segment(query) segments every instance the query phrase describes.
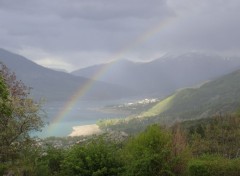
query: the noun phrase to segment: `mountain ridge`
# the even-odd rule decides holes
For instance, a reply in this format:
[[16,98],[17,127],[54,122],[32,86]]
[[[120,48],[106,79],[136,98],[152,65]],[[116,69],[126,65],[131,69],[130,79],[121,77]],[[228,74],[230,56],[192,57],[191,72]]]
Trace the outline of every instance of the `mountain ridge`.
[[240,58],[231,57],[228,59],[215,55],[207,55],[200,53],[190,53],[177,56],[166,56],[159,59],[153,60],[149,62],[137,62],[125,61],[121,64],[118,65],[118,63],[114,64],[108,63],[89,67],[71,72],[75,75],[84,77],[89,78],[97,72],[103,68],[108,68],[102,76],[97,79],[103,81],[120,85],[124,85],[133,90],[138,91],[146,97],[152,96],[153,97],[164,97],[174,92],[179,89],[187,87],[191,87],[196,85],[213,79],[223,75],[231,72],[240,68]]
[[[190,116],[186,113],[194,114],[194,112],[199,111],[196,115],[200,118],[210,116],[216,113],[228,113],[236,111],[240,106],[240,84],[239,86],[240,78],[240,69],[229,74],[225,75],[210,82],[204,84],[198,88],[190,88],[179,91],[165,99],[154,107],[152,107],[149,111],[142,114],[142,116],[149,116],[152,112],[151,116],[163,114],[169,114],[169,116],[174,116],[178,113],[178,118],[182,119],[186,119]],[[161,112],[162,111],[156,112],[156,108],[159,110],[164,107],[160,104],[166,100],[171,98],[171,102],[169,103],[169,107],[165,107],[165,111]],[[155,108],[155,115],[153,112]],[[179,114],[182,113],[182,115]]]
[[132,115],[122,119],[118,119],[102,120],[97,123],[103,129],[113,130],[120,131],[124,131],[128,133],[134,133],[137,131],[142,130],[146,127],[151,124],[158,123],[162,124],[171,125],[176,122],[200,119],[212,117],[216,115],[226,115],[233,114],[240,111],[240,69],[233,72],[220,77],[208,82],[204,84],[198,88],[189,88],[178,91],[174,93],[163,99],[149,109],[138,114]]
[[[88,82],[93,82],[93,80],[87,78],[76,76],[66,73],[59,71],[55,71],[51,69],[46,68],[35,63],[22,56],[8,51],[0,48],[0,61],[8,67],[12,71],[16,73],[18,79],[22,80],[27,86],[33,87],[33,96],[38,99],[41,98],[45,98],[51,101],[61,100],[65,100],[72,96],[73,92],[74,93],[83,86],[90,83]],[[129,89],[116,85],[110,83],[106,83],[101,81],[94,81],[94,86],[91,87],[82,98],[85,99],[95,99],[95,100],[123,98],[124,97],[132,96],[134,93]]]

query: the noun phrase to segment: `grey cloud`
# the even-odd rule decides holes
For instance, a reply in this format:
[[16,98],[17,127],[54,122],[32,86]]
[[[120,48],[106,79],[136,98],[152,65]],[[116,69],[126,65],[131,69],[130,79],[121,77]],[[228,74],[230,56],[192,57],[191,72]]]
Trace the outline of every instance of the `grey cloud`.
[[[83,66],[110,60],[114,54],[120,52],[129,46],[121,57],[135,59],[146,57],[147,59],[156,57],[162,53],[171,52],[178,50],[200,50],[221,52],[232,51],[238,52],[240,45],[240,23],[238,19],[240,15],[240,0],[230,0],[226,1],[220,0],[147,0],[70,0],[22,0],[20,4],[18,0],[0,0],[0,47],[9,49],[14,52],[18,52],[25,51],[26,56],[30,57],[34,60],[38,60],[51,57],[75,65]],[[38,52],[45,52],[44,56]],[[154,31],[155,27],[160,29]]]
[[68,4],[66,8],[60,10],[63,10],[59,13],[64,17],[71,18],[81,18],[95,20],[105,20],[114,19],[135,18],[154,18],[164,16],[172,13],[171,12],[169,8],[168,8],[166,4],[166,0],[152,0],[148,1],[142,0],[120,0],[122,1],[116,0],[103,0],[101,1],[95,0],[93,1],[84,1],[84,3],[83,3],[79,1],[74,1],[77,3]]
[[164,16],[173,12],[167,6],[166,0],[148,0],[150,1],[142,0],[90,0],[54,0],[24,0],[20,3],[16,0],[0,0],[0,9],[28,14],[38,14],[45,15],[54,14],[61,17],[70,18],[78,18],[94,20],[106,20],[118,18],[152,18]]
[[[9,19],[2,20],[10,36],[29,36],[37,42],[44,40],[50,45],[52,42],[47,40],[62,40],[65,42],[71,41],[66,47],[72,47],[72,43],[79,44],[81,49],[87,49],[88,43],[91,43],[92,48],[100,47],[97,43],[104,40],[108,43],[114,43],[114,39],[110,42],[106,41],[107,40],[116,38],[117,40],[121,34],[121,38],[129,38],[132,34],[141,32],[146,26],[151,25],[151,20],[142,19],[144,15],[150,16],[158,20],[166,16],[165,12],[163,12],[166,7],[165,1],[156,1],[152,0],[151,2],[155,2],[154,4],[144,1],[140,2],[135,0],[129,1],[126,0],[122,1],[111,1],[107,0],[99,1],[70,1],[72,2],[62,0],[56,1],[43,1],[24,1],[29,3],[24,3],[17,6],[13,3],[15,1],[1,1],[6,3],[4,7],[6,8],[2,16],[3,18],[7,17]],[[66,19],[61,17],[64,13],[69,14],[79,13],[77,17],[81,17],[76,19]],[[88,21],[89,18],[94,19],[107,19],[106,21],[96,22]],[[32,16],[31,13],[35,6],[35,12]],[[45,11],[42,11],[43,6],[46,6]],[[51,15],[45,12],[53,11]],[[161,12],[157,16],[155,11]],[[130,17],[139,18],[135,20]],[[42,2],[42,6],[37,3]],[[103,46],[102,41],[99,45]],[[35,14],[39,11],[39,15]],[[56,41],[56,45],[60,44]],[[6,11],[7,8],[11,11]],[[112,20],[117,17],[117,20]],[[122,19],[126,17],[129,19]],[[98,46],[94,47],[96,43]],[[78,40],[82,42],[77,42]]]
[[235,50],[235,51],[240,49],[240,37],[239,33],[240,27],[240,22],[238,18],[240,14],[239,8],[240,2],[235,0],[231,1],[222,1],[214,0],[210,1],[182,0],[171,0],[172,7],[178,16],[171,22],[165,28],[148,43],[148,47],[151,52],[155,52],[152,50],[159,48],[164,51],[171,52],[178,50],[193,50],[221,52],[225,52],[229,50]]

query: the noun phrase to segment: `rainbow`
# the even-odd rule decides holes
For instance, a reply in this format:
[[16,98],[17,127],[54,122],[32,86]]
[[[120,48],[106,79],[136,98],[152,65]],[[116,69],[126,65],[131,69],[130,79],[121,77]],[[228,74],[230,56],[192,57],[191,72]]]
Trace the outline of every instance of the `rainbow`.
[[88,92],[88,91],[94,84],[95,80],[99,80],[97,79],[104,74],[108,69],[110,67],[113,65],[118,63],[118,60],[122,60],[121,59],[126,53],[130,51],[150,38],[156,34],[168,24],[172,21],[173,18],[171,17],[162,22],[144,33],[138,37],[133,41],[126,46],[124,47],[116,53],[111,56],[108,60],[112,60],[113,61],[108,64],[104,64],[106,65],[102,67],[92,75],[91,79],[84,84],[79,87],[76,91],[68,100],[65,104],[64,106],[53,119],[51,123],[50,122],[50,126],[53,126],[53,124],[55,124],[54,126],[61,121],[71,110],[76,104],[79,99]]

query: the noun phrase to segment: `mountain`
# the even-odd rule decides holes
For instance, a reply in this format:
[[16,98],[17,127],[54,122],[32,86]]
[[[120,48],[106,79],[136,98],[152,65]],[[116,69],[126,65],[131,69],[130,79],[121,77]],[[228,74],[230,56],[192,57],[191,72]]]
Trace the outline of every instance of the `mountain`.
[[36,64],[24,57],[7,51],[3,49],[0,49],[0,62],[4,63],[12,71],[16,73],[18,79],[22,80],[26,85],[33,88],[32,93],[35,98],[44,98],[48,101],[59,100],[64,100],[68,98],[79,89],[89,86],[89,89],[83,98],[86,99],[102,100],[103,99],[114,99],[126,97],[133,95],[132,91],[123,87],[124,86],[115,85],[110,83],[106,83],[98,81],[94,81],[90,79],[76,76],[66,73],[49,69]]
[[212,81],[208,82],[204,84],[198,88],[189,88],[178,91],[162,100],[148,110],[141,113],[137,115],[133,115],[128,117],[124,119],[117,119],[103,120],[98,122],[98,125],[103,129],[113,130],[120,131],[124,131],[128,133],[135,133],[144,129],[149,125],[155,123],[161,123],[172,124],[176,121],[199,119],[206,118],[221,114],[222,115],[231,114],[240,111],[240,69],[231,73],[218,78]]
[[190,88],[179,91],[163,100],[153,107],[146,112],[145,112],[140,116],[144,117],[151,116],[163,115],[172,119],[180,119],[203,118],[208,117],[213,115],[217,113],[230,113],[235,111],[240,108],[240,70],[238,70],[226,75],[205,84],[198,88]]
[[188,53],[175,56],[166,56],[147,63],[137,62],[133,62],[126,60],[122,60],[115,62],[97,65],[74,71],[72,74],[75,75],[90,78],[95,74],[104,69],[107,71],[98,78],[99,80],[123,86],[126,86],[142,95],[148,96],[163,97],[172,93],[178,89],[194,86],[223,75],[231,72],[240,68],[240,58],[235,57],[227,58],[222,57],[215,55],[209,55],[201,53],[192,53]]

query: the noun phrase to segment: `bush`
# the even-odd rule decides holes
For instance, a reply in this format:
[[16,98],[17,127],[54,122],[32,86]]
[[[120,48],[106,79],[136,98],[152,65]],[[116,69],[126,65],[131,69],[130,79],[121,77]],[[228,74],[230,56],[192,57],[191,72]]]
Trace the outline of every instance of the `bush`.
[[219,156],[215,156],[207,155],[197,159],[193,159],[193,160],[189,162],[188,168],[188,172],[190,176],[235,176],[240,176],[240,159],[227,159]]
[[0,175],[5,175],[3,174],[7,171],[7,167],[8,168],[6,164],[0,163]]
[[68,150],[64,159],[61,166],[62,171],[62,175],[67,176],[67,175],[72,176],[76,175],[93,176],[102,176],[119,175],[122,171],[122,165],[120,157],[118,151],[119,150],[116,145],[104,140],[100,138],[101,139],[96,139],[88,143],[81,146],[82,145],[77,145]]
[[[164,175],[166,176],[175,175],[175,170],[177,165],[181,164],[181,158],[173,153],[173,147],[174,149],[173,141],[173,137],[171,133],[157,125],[153,125],[148,128],[145,132],[141,133],[129,141],[126,145],[124,150],[125,164],[125,175],[130,176],[147,176]],[[179,172],[178,168],[178,175],[182,175]]]
[[35,170],[35,175],[40,176],[54,175],[58,175],[60,174],[61,164],[64,158],[64,156],[65,150],[61,149],[55,148],[52,146],[47,146],[49,147],[45,149],[47,150],[43,150],[41,156],[39,154],[39,156],[36,163],[37,166]]

